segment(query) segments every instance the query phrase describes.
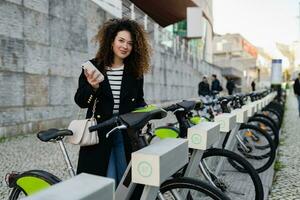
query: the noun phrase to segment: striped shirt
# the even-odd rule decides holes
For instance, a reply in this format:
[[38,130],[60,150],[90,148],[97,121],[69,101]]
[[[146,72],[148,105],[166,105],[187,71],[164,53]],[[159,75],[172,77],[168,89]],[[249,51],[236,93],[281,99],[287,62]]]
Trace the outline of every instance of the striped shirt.
[[120,98],[120,94],[122,79],[123,75],[124,65],[121,66],[116,68],[108,68],[107,71],[107,75],[112,92],[114,101],[113,114],[115,114],[119,113]]

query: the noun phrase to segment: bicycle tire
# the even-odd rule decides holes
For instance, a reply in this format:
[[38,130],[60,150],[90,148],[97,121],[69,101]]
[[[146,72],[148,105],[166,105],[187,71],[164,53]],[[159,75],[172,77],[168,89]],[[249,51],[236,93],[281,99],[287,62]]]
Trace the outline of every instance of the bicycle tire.
[[274,101],[270,102],[268,105],[268,107],[270,107],[274,108],[282,114],[284,113],[284,107],[281,103]]
[[[254,130],[258,135],[259,133],[259,137],[264,137],[264,141],[268,142],[268,144],[266,148],[269,148],[269,151],[266,153],[262,155],[252,155],[248,154],[245,152],[241,152],[244,157],[246,157],[246,160],[250,163],[251,163],[255,170],[259,173],[263,172],[269,168],[273,163],[275,159],[276,155],[276,148],[274,143],[271,137],[263,130],[258,127],[255,126],[250,124],[244,124],[240,127],[239,131],[246,129],[249,130]],[[264,159],[268,159],[262,166],[258,167],[251,162],[251,160],[262,160]],[[240,172],[245,172],[244,169],[236,165],[229,160],[229,163]],[[240,152],[241,150],[237,148]]]
[[276,115],[279,121],[279,125],[281,126],[283,118],[283,114],[285,114],[279,111],[275,108],[270,106],[268,106],[264,108],[263,107],[262,111],[266,111],[271,112],[275,115]]
[[262,118],[268,120],[277,130],[281,129],[279,127],[279,124],[276,123],[274,119],[269,116],[266,115],[262,113],[257,113],[252,117],[256,118],[254,117]]
[[[179,189],[183,189],[194,190],[201,193],[214,200],[230,200],[230,198],[228,197],[222,192],[216,188],[202,181],[196,180],[192,178],[184,177],[179,177],[181,178],[176,178],[168,180],[162,183],[160,187],[160,192],[163,194],[172,190]],[[200,198],[187,198],[191,200],[193,199],[197,200]]]
[[[254,192],[255,200],[263,200],[264,198],[264,192],[262,183],[260,178],[258,174],[249,162],[239,155],[231,151],[225,149],[221,149],[213,148],[205,151],[202,157],[201,162],[203,162],[203,159],[207,159],[206,158],[218,156],[219,157],[221,156],[227,158],[227,160],[231,160],[244,168],[245,172],[244,174],[248,174],[251,179],[252,182],[254,187]],[[226,195],[228,194],[226,193],[225,193]],[[241,183],[236,183],[239,184]],[[248,187],[247,190],[249,189]]]
[[[26,171],[20,174],[15,178],[12,189],[9,196],[9,200],[15,200],[19,199],[20,195],[26,196],[30,196],[31,194],[30,192],[30,194],[18,184],[18,180],[28,177],[32,178],[33,177],[36,179],[34,180],[39,180],[49,185],[50,186],[57,183],[61,181],[59,178],[52,174],[48,172],[41,170],[29,170],[31,171]],[[45,188],[34,188],[33,190],[35,190],[32,192],[36,192],[41,190]],[[30,188],[31,190],[33,189],[32,188]]]
[[262,113],[267,116],[271,118],[277,125],[280,129],[281,126],[280,121],[281,120],[278,116],[278,115],[271,111],[267,110],[263,110]]
[[15,189],[14,187],[10,194],[8,199],[11,200],[15,200],[19,199],[20,194],[23,193],[26,197],[27,195],[27,194],[19,188],[15,187]]
[[256,122],[261,123],[270,128],[271,132],[272,132],[271,134],[267,132],[272,138],[274,142],[276,148],[278,147],[279,143],[279,130],[274,127],[270,122],[265,119],[261,118],[257,118],[253,117],[254,118],[250,118],[247,123],[248,124],[252,122]]

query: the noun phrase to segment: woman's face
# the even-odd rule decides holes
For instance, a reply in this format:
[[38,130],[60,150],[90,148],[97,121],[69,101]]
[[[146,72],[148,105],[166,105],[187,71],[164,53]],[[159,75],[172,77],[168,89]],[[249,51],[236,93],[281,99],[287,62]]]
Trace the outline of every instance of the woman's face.
[[130,32],[123,30],[124,31],[119,31],[116,36],[114,40],[112,45],[115,58],[119,58],[119,59],[123,60],[130,55],[130,54],[132,50],[132,40]]

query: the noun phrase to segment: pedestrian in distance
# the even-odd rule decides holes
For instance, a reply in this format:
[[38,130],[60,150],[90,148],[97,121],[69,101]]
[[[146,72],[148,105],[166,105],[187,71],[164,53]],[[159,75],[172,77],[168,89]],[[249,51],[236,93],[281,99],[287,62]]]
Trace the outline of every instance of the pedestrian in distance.
[[251,83],[252,92],[253,91],[255,91],[255,87],[256,85],[254,79]]
[[[139,107],[145,106],[143,86],[143,74],[149,70],[150,66],[150,46],[145,32],[142,27],[137,22],[127,19],[111,19],[103,24],[94,39],[99,45],[95,58],[89,61],[98,69],[90,72],[83,69],[79,79],[79,85],[74,98],[77,105],[82,108],[87,108],[86,118],[90,118],[92,114],[93,103],[96,98],[99,100],[96,104],[95,116],[98,123],[102,122],[118,114],[122,114],[130,112]],[[115,132],[107,138],[105,136],[110,129],[98,131],[99,143],[91,146],[84,146],[80,147],[78,163],[77,173],[86,173],[109,177],[115,179],[116,187],[123,175],[130,160],[131,149],[130,140],[126,131]],[[99,73],[103,73],[104,79],[99,80]]]
[[232,95],[235,88],[235,84],[233,79],[229,78],[228,78],[226,86],[227,91],[228,89],[228,94],[231,95]]
[[203,76],[202,81],[199,83],[198,88],[198,95],[201,96],[206,97],[204,96],[210,95],[210,89],[208,81],[206,76]]
[[299,118],[300,116],[300,73],[299,73],[297,78],[295,79],[293,88],[294,90],[294,92],[298,101],[298,108]]
[[221,86],[220,82],[217,78],[217,75],[213,74],[212,76],[211,91],[211,92],[214,97],[216,93],[217,94],[223,90],[222,86]]

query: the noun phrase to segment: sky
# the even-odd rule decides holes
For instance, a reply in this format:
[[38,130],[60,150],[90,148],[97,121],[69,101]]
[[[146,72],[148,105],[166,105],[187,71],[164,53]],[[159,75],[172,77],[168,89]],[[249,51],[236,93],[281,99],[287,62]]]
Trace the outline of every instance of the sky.
[[295,40],[300,40],[299,35],[299,23],[298,19],[299,13],[299,4],[300,0],[213,0],[213,8],[214,32],[218,34],[233,33],[239,33],[253,45],[264,48],[268,53],[277,58],[284,58],[276,48],[276,42],[287,44],[291,44]]

